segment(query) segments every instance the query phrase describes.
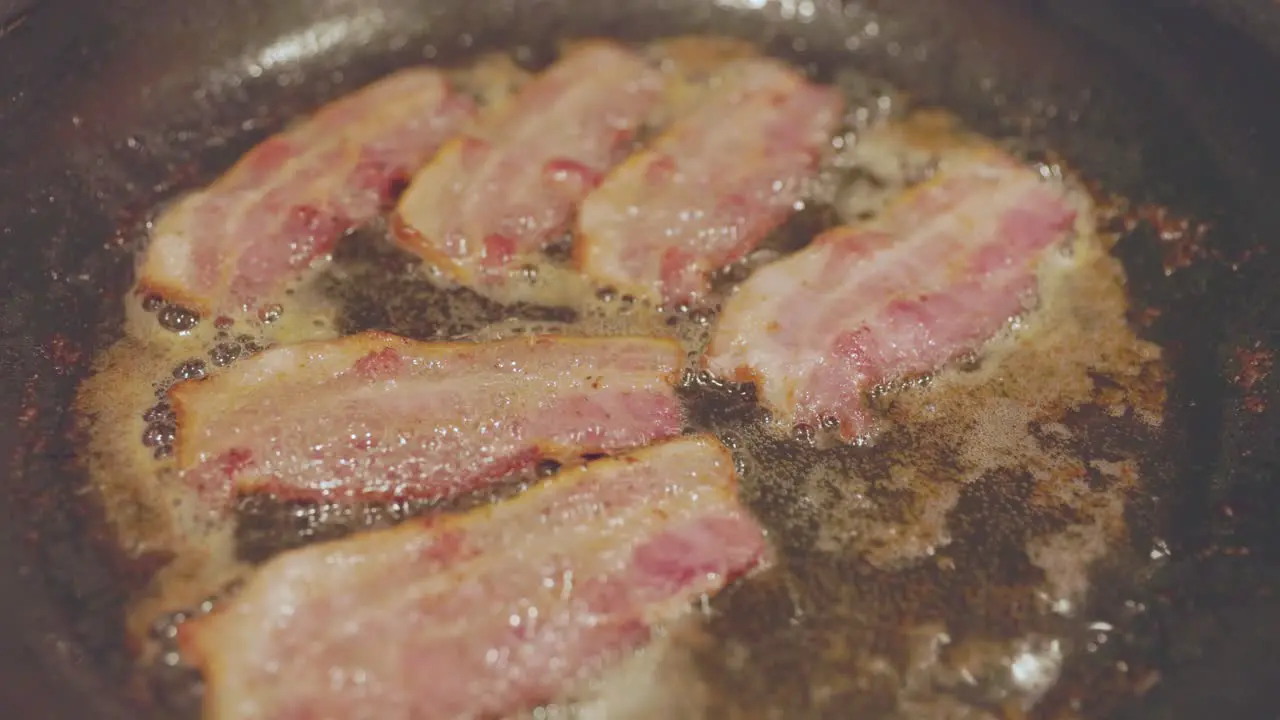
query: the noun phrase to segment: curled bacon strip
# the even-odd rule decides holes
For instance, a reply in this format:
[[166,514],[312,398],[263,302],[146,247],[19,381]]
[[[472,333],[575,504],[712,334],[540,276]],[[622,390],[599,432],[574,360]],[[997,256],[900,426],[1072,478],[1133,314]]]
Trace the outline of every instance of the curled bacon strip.
[[579,202],[596,186],[602,174],[618,161],[636,131],[661,98],[662,76],[637,54],[613,43],[593,42],[579,46],[527,84],[509,105],[502,106],[443,149],[433,162],[416,175],[399,204],[394,219],[395,233],[402,246],[430,261],[458,281],[472,283],[495,277],[518,261],[536,254],[565,228]]
[[721,70],[722,80],[705,100],[676,122],[647,150],[636,155],[614,171],[583,203],[579,216],[575,255],[579,268],[599,283],[642,297],[674,301],[689,300],[706,291],[707,275],[742,258],[793,212],[839,121],[843,104],[835,89],[815,86],[776,60],[753,58],[731,62]]
[[453,92],[445,76],[435,69],[417,68],[401,71],[322,108],[314,116],[258,145],[212,185],[184,198],[158,218],[140,271],[139,291],[156,294],[200,312],[230,314],[265,304],[301,271],[329,252],[344,232],[375,217],[407,180],[475,111],[470,98]]
[[713,437],[688,437],[566,472],[511,500],[461,516],[423,521],[285,553],[259,569],[228,607],[183,627],[182,648],[205,674],[207,720],[337,717],[350,719],[500,717],[556,698],[623,652],[647,641],[650,626],[681,614],[693,600],[770,561],[763,530],[738,502],[732,458]]
[[956,357],[977,349],[1025,309],[1025,302],[1036,287],[1038,266],[1047,249],[1063,243],[1074,227],[1076,213],[1061,188],[1005,156],[985,152],[954,168],[945,170],[897,200],[878,218],[863,226],[838,228],[821,235],[801,252],[759,270],[740,286],[725,306],[705,361],[709,369],[723,376],[756,382],[759,398],[784,422],[815,424],[826,418],[839,419],[844,437],[863,435],[871,426],[863,395],[874,386],[906,376],[931,372]]
[[187,381],[170,390],[177,419],[176,458],[187,482],[203,492],[214,506],[226,504],[232,492],[267,492],[283,498],[349,501],[403,498],[441,498],[475,490],[544,459],[568,460],[583,454],[623,449],[679,434],[684,421],[673,387],[683,361],[683,351],[673,342],[642,338],[585,339],[555,336],[482,343],[424,343],[374,331],[333,341],[320,341],[270,349],[204,381]]

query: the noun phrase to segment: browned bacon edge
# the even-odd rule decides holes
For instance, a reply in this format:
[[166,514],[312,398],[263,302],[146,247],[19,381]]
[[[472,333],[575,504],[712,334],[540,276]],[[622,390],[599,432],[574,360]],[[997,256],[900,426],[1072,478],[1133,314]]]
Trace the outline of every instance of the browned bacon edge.
[[398,244],[419,257],[425,264],[442,275],[446,280],[464,286],[470,283],[471,275],[457,260],[431,242],[429,238],[404,219],[400,212],[391,212],[388,222],[391,234]]
[[[629,344],[651,346],[668,359],[670,371],[655,376],[671,388],[679,381],[684,363],[684,352],[675,341],[645,337],[567,337],[558,335],[522,337],[486,342],[422,342],[380,331],[369,331],[335,340],[318,340],[282,347],[254,357],[209,378],[180,382],[167,392],[178,429],[173,448],[181,471],[201,471],[186,479],[213,512],[219,506],[227,506],[234,493],[249,491],[231,480],[249,459],[230,450],[201,464],[197,444],[190,443],[190,433],[201,433],[218,418],[205,416],[207,409],[198,398],[254,391],[250,388],[235,389],[242,379],[256,377],[262,364],[279,362],[281,353],[292,353],[291,362],[323,365],[324,380],[334,379],[363,363],[377,363],[387,349],[414,359],[451,358],[468,353],[483,353],[486,358],[530,356],[545,348],[580,347],[583,354],[595,348],[625,347]],[[540,459],[569,460],[583,453],[624,449],[601,444],[601,448],[566,446],[546,438],[530,439],[517,454],[507,456],[474,479],[476,483],[500,478],[536,463]],[[312,488],[265,480],[249,489],[267,492],[282,500],[316,500],[319,496]],[[681,424],[673,419],[664,426],[653,425],[650,440],[679,435]],[[428,483],[404,496],[436,499],[451,495]],[[371,490],[354,495],[365,500],[388,500],[392,498]],[[680,409],[673,393],[668,402],[678,416]],[[264,381],[266,386],[275,385],[276,370]],[[657,415],[649,424],[666,419]]]

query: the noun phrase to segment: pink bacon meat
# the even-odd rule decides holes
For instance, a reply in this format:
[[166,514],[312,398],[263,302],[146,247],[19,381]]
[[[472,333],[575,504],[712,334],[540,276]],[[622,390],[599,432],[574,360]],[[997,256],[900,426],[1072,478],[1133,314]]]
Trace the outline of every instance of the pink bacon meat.
[[449,144],[431,164],[419,172],[401,200],[394,220],[397,237],[405,248],[421,256],[460,282],[482,282],[537,253],[565,228],[580,200],[597,184],[599,177],[619,160],[637,130],[661,98],[662,76],[638,55],[612,43],[594,42],[579,46],[527,84],[510,105]]
[[692,601],[771,561],[764,532],[737,499],[732,457],[713,437],[687,437],[563,473],[511,500],[460,516],[421,521],[287,553],[260,567],[228,607],[183,627],[180,641],[185,654],[202,669],[207,683],[205,716],[208,720],[310,718],[444,720],[501,717],[554,699],[648,639],[651,626],[685,613]]
[[779,420],[812,425],[828,418],[839,420],[844,438],[863,435],[872,427],[863,393],[877,385],[910,375],[933,372],[952,359],[977,349],[1026,309],[1025,302],[1036,287],[1038,266],[1046,251],[1069,238],[1077,216],[1062,187],[994,152],[978,153],[959,166],[945,170],[892,203],[880,217],[858,227],[837,228],[822,235],[801,252],[759,270],[736,290],[722,314],[705,361],[708,369],[723,376],[755,382],[761,400]]
[[621,164],[584,202],[578,217],[575,256],[579,269],[601,284],[642,297],[672,301],[690,300],[707,290],[707,275],[742,258],[792,213],[841,119],[843,103],[836,90],[813,85],[778,61],[758,58],[730,62],[717,89],[688,115],[676,121],[652,147]]
[[454,92],[443,73],[428,68],[403,70],[328,105],[307,120],[260,143],[214,184],[181,200],[158,220],[140,272],[139,288],[204,313],[235,313],[263,304],[299,273],[330,251],[344,232],[375,217],[405,182],[475,113],[472,99]]
[[227,507],[232,492],[267,492],[283,498],[352,501],[409,498],[439,499],[474,490],[546,459],[568,460],[582,455],[624,449],[681,433],[683,416],[672,385],[681,370],[683,351],[673,342],[643,338],[585,339],[558,337],[523,338],[486,343],[422,343],[375,331],[331,341],[318,341],[268,350],[206,380],[180,383],[170,393],[177,420],[176,459],[186,481],[205,497],[210,508]]

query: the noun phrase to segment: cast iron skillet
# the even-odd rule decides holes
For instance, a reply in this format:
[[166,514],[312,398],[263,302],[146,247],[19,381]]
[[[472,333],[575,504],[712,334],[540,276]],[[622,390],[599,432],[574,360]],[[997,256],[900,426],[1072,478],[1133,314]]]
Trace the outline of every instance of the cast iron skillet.
[[[1036,709],[1037,715],[1135,718],[1276,717],[1280,670],[1280,484],[1276,484],[1280,414],[1269,359],[1280,338],[1280,267],[1271,251],[1280,228],[1280,140],[1272,134],[1280,125],[1280,6],[1245,0],[897,0],[891,1],[723,0],[283,0],[266,4],[243,0],[47,0],[23,3],[0,24],[0,367],[0,449],[4,457],[0,553],[0,716],[19,718],[140,718],[156,712],[146,697],[125,689],[129,665],[121,632],[121,597],[147,570],[118,560],[91,504],[82,501],[67,406],[94,353],[117,337],[137,239],[129,231],[153,203],[214,176],[243,149],[299,112],[435,48],[439,58],[455,60],[484,48],[544,43],[565,33],[644,37],[700,29],[742,35],[821,66],[849,62],[957,111],[978,128],[995,135],[1026,134],[1108,188],[1205,220],[1211,229],[1193,242],[1139,228],[1121,243],[1136,317],[1155,318],[1143,332],[1165,346],[1174,369],[1167,440],[1159,455],[1168,472],[1150,504],[1170,557],[1144,577],[1098,577],[1091,613],[1115,622],[1105,644],[1071,662],[1060,685]],[[806,653],[778,660],[776,683],[739,704],[788,708],[787,717],[848,717],[848,707],[788,696],[788,677],[806,672]],[[816,644],[827,631],[819,622],[805,631]],[[1149,549],[1153,537],[1135,538],[1135,553]]]

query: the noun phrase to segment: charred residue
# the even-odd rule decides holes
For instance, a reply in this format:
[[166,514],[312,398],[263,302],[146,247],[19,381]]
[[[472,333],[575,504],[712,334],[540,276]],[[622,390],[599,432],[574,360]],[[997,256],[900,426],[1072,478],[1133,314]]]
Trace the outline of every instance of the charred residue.
[[[1067,655],[1080,649],[1092,574],[1143,565],[1134,550],[1146,543],[1148,506],[1139,490],[1159,479],[1146,455],[1156,444],[1164,397],[1158,352],[1137,340],[1127,327],[1121,277],[1113,260],[1099,255],[1057,291],[1064,300],[1034,331],[1000,339],[995,349],[923,383],[908,383],[876,399],[892,429],[862,447],[834,442],[828,428],[809,428],[789,436],[771,425],[749,388],[694,375],[680,387],[691,430],[714,431],[733,451],[742,475],[742,495],[769,529],[779,558],[775,569],[732,587],[712,601],[705,643],[695,647],[696,662],[721,714],[748,717],[791,715],[838,717],[966,708],[989,718],[1029,708],[1044,695],[1046,684],[1017,678],[1010,668],[1024,655],[1056,680]],[[578,310],[527,304],[508,305],[432,280],[418,259],[396,248],[378,226],[345,237],[311,287],[338,309],[332,330],[344,334],[377,328],[424,340],[463,339],[496,324],[573,326],[586,320]],[[353,506],[246,500],[238,510],[235,544],[239,560],[253,564],[292,547],[386,526],[429,511],[454,511],[502,497],[530,478],[483,496],[462,498],[450,504],[404,503]],[[267,339],[176,316],[163,325],[200,341],[199,353],[185,352],[162,365],[160,383],[132,443],[148,446],[162,463],[173,438],[173,415],[159,399],[174,380],[196,381],[265,346]],[[813,202],[770,238],[752,258],[723,274],[721,290],[776,254],[793,251],[839,219],[829,203]],[[684,338],[703,338],[714,321],[714,306],[665,313],[662,323]],[[619,327],[642,327],[654,310],[604,293],[592,311],[610,315]],[[170,669],[169,689],[188,702],[197,695],[190,672]],[[1196,256],[1194,239],[1172,239],[1173,261]],[[865,172],[859,181],[887,189],[884,179]],[[288,300],[272,320],[293,320]],[[1168,232],[1193,233],[1189,222]],[[170,308],[157,304],[149,310],[163,316]]]
[[525,304],[505,306],[465,288],[447,288],[431,281],[425,273],[420,259],[395,247],[378,228],[370,228],[345,238],[334,254],[334,262],[316,281],[324,294],[336,300],[341,309],[337,325],[343,334],[372,329],[385,330],[420,340],[445,340],[463,337],[500,321],[517,318],[531,322],[567,323],[577,319],[572,309]]

